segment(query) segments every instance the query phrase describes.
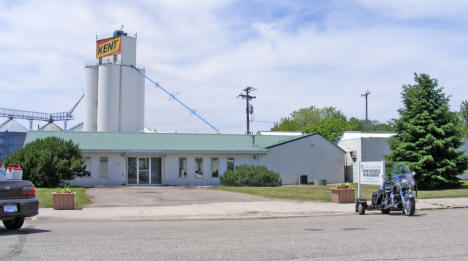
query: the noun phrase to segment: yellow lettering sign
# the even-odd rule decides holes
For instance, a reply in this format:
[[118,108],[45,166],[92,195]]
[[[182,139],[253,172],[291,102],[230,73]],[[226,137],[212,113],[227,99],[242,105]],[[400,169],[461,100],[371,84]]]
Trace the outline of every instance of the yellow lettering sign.
[[116,55],[121,53],[121,36],[113,38],[105,39],[97,41],[96,48],[96,58],[100,58],[112,55]]

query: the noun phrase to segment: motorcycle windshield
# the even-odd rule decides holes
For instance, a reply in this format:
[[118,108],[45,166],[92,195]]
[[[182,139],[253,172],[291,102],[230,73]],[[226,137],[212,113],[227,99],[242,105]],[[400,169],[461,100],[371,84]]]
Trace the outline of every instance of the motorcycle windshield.
[[402,163],[397,163],[393,165],[391,173],[391,176],[393,176],[401,174],[411,174],[411,172],[409,168],[406,164]]
[[413,176],[410,174],[402,174],[398,175],[392,176],[392,178],[395,183],[395,184],[399,184],[402,188],[407,188],[412,187],[416,184],[415,183]]

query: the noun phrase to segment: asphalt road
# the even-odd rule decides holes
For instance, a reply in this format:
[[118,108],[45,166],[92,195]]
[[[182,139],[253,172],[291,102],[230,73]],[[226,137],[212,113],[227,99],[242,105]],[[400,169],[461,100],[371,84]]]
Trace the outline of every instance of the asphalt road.
[[0,260],[192,260],[385,260],[401,259],[406,260],[468,260],[468,209],[448,209],[419,212],[415,217],[406,217],[399,214],[385,215],[378,214],[361,216],[355,215],[299,218],[245,220],[155,221],[90,221],[86,222],[75,220],[70,221],[46,220],[29,221],[20,232],[8,232],[0,229]]

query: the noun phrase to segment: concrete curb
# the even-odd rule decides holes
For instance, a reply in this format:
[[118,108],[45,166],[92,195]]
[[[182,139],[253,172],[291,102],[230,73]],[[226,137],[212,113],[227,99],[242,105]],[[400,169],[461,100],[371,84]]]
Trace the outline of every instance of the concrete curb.
[[[328,202],[273,200],[271,201],[239,202],[225,202],[217,203],[171,206],[133,207],[90,207],[77,210],[54,210],[50,208],[40,208],[39,215],[32,220],[93,220],[97,221],[114,220],[136,221],[201,220],[221,220],[266,219],[304,217],[346,215],[355,215],[355,203],[343,204],[336,204]],[[417,201],[416,206],[417,211],[457,208],[468,208],[468,198],[457,199],[422,199]],[[367,212],[373,214],[378,212]]]

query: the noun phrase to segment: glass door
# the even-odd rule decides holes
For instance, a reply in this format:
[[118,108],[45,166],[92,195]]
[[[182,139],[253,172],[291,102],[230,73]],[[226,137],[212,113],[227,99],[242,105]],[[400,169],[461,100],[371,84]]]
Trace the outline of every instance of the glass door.
[[127,157],[127,184],[132,185],[138,185],[161,184],[162,174],[162,162],[161,157]]
[[138,158],[139,165],[138,168],[138,184],[149,184],[149,158]]
[[128,184],[137,184],[137,158],[135,157],[128,157],[127,166],[127,180]]

